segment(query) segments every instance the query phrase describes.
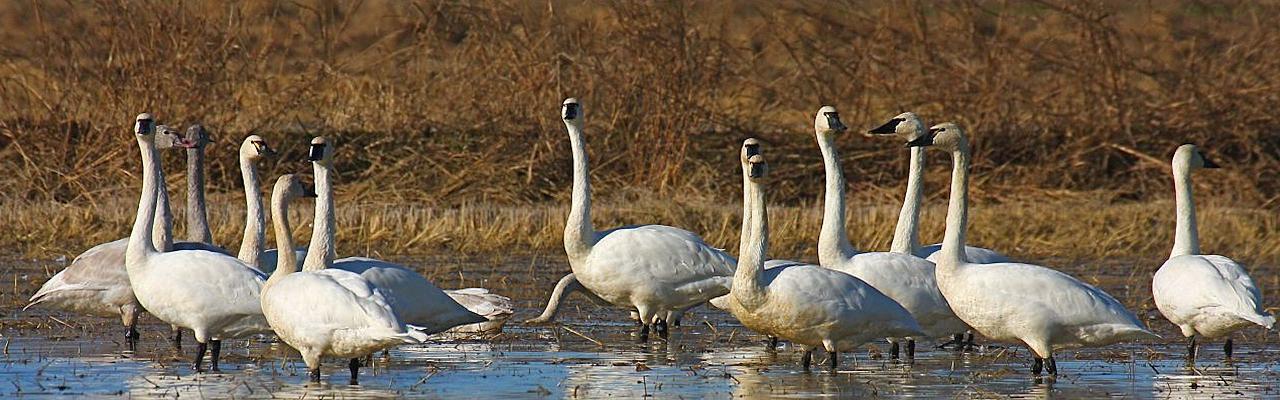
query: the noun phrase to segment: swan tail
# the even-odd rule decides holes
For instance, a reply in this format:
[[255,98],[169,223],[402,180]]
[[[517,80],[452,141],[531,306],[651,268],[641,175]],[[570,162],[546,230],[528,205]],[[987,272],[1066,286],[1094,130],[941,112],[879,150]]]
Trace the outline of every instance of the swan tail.
[[429,334],[425,333],[423,327],[406,324],[407,330],[405,333],[397,335],[405,344],[418,344],[426,342],[429,338]]
[[1276,321],[1275,317],[1271,315],[1256,313],[1238,313],[1238,316],[1243,319],[1263,327],[1269,330],[1272,329]]
[[56,275],[43,285],[40,290],[31,297],[28,304],[22,308],[23,312],[34,306],[52,299],[55,294],[74,291],[101,291],[102,289],[92,287],[84,285],[72,284],[66,284],[60,279],[60,275]]

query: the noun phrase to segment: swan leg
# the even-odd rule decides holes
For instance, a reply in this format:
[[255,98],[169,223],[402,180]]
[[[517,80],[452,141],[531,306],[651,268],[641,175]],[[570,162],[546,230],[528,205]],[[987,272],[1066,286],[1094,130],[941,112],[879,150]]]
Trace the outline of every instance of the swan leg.
[[971,331],[967,333],[967,338],[964,343],[963,351],[973,351],[975,346],[974,337],[975,337],[974,333]]
[[916,343],[915,343],[914,339],[909,339],[907,343],[906,350],[906,356],[908,360],[914,360],[915,354],[915,347]]
[[834,341],[823,339],[823,345],[829,356],[829,364],[830,372],[835,373],[837,369],[839,357],[839,352],[835,345]]
[[361,366],[360,358],[351,358],[348,366],[351,374],[350,381],[350,385],[358,385],[358,371]]
[[174,349],[180,352],[182,348],[182,329],[176,326],[171,326],[171,330],[172,334],[171,338]]
[[221,340],[210,340],[211,364],[211,372],[220,372],[219,363],[220,354],[221,346]]
[[899,359],[900,350],[899,343],[895,341],[892,341],[890,347],[890,359],[895,360]]
[[[646,305],[641,305],[637,307],[638,316],[641,326],[638,340],[640,343],[644,343],[648,341],[648,335],[651,324],[655,325],[655,312]],[[661,332],[658,333],[664,338],[665,338],[665,334]]]
[[320,383],[321,381],[320,368],[317,366],[316,368],[312,368],[310,371],[310,378],[311,382],[316,383]]
[[770,336],[768,342],[768,346],[769,350],[774,350],[777,348],[778,344],[778,338],[775,336]]
[[1032,374],[1036,376],[1040,376],[1042,372],[1044,362],[1043,358],[1036,356],[1034,359],[1031,369]]
[[668,324],[665,319],[658,319],[654,325],[655,331],[658,333],[659,337],[665,340],[669,338]]
[[638,330],[637,335],[637,341],[640,343],[646,343],[648,340],[649,327],[647,324],[641,323]]
[[1197,346],[1196,341],[1196,337],[1197,336],[1193,335],[1189,337],[1187,352],[1187,360],[1188,364],[1194,364],[1196,358]]
[[194,359],[192,370],[199,373],[205,372],[202,367],[202,362],[207,350],[207,344],[203,342],[197,342],[197,348],[196,355]]
[[138,313],[137,308],[130,305],[121,308],[121,314],[123,322],[126,327],[126,331],[124,336],[130,351],[135,351],[140,337],[139,333],[137,329]]
[[813,355],[813,350],[807,348],[802,358],[802,363],[804,371],[810,371]]
[[1055,376],[1057,375],[1056,360],[1055,356],[1050,356],[1045,364],[1047,372],[1051,375]]
[[1233,343],[1232,339],[1229,338],[1225,341],[1224,348],[1225,359],[1231,359],[1233,351]]

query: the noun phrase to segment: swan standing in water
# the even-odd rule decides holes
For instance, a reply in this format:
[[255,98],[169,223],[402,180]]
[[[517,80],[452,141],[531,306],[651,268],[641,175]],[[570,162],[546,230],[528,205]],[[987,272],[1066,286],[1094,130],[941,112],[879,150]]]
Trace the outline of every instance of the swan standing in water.
[[[382,349],[402,344],[422,343],[427,335],[409,329],[397,316],[389,301],[379,289],[358,274],[339,269],[326,268],[333,256],[309,258],[305,271],[298,272],[296,253],[283,251],[280,255],[280,263],[262,289],[261,302],[266,318],[281,340],[300,352],[309,370],[311,382],[320,382],[321,356],[349,358],[350,384],[358,384],[359,358]],[[278,248],[293,248],[287,209],[290,200],[308,194],[295,175],[287,174],[278,179],[272,194],[272,216]],[[332,236],[312,235],[329,243],[311,243],[314,249],[333,249]],[[317,191],[330,194],[333,190],[327,181],[317,180]],[[333,254],[327,251],[314,254]]]
[[391,300],[401,320],[428,334],[443,332],[456,326],[489,322],[487,318],[467,309],[421,275],[403,266],[375,259],[360,257],[350,257],[336,260],[335,235],[335,214],[331,178],[333,166],[334,147],[323,137],[316,137],[311,141],[309,156],[313,166],[318,197],[316,203],[312,239],[306,255],[303,270],[310,271],[331,268],[353,272],[384,291]]
[[[924,189],[925,149],[919,146],[911,146],[908,182],[903,205],[901,209],[891,247],[891,252],[914,255],[933,262],[943,244],[937,243],[921,247],[919,240],[919,230],[920,210]],[[927,125],[913,112],[903,112],[879,127],[869,131],[870,134],[893,134],[908,141],[927,135]],[[981,247],[965,246],[966,255],[969,262],[979,264],[1009,262],[1009,258],[995,251]]]
[[[119,317],[126,328],[125,339],[130,349],[136,349],[139,336],[136,326],[140,315],[144,310],[133,293],[125,266],[125,255],[129,237],[91,247],[79,255],[64,269],[49,279],[30,299],[24,310],[36,305],[101,317]],[[158,182],[159,202],[155,212],[152,239],[153,246],[161,251],[187,250],[226,251],[206,243],[196,241],[172,243],[172,219],[166,185],[162,177]],[[188,148],[197,145],[178,136],[177,132],[162,125],[156,125],[154,138],[157,149]],[[181,330],[173,326],[173,344],[180,348]]]
[[1016,263],[973,264],[967,261],[964,249],[968,210],[969,145],[966,136],[957,124],[945,123],[931,128],[929,134],[908,144],[914,146],[933,146],[952,154],[953,164],[951,188],[943,247],[939,255],[936,274],[938,286],[957,315],[977,331],[992,340],[1024,342],[1035,354],[1032,373],[1038,376],[1045,367],[1050,374],[1056,375],[1056,361],[1053,356],[1054,350],[1091,346],[1103,346],[1124,341],[1159,337],[1146,329],[1137,318],[1114,298],[1103,291],[1056,270],[1036,265]]
[[748,139],[744,143],[741,153],[744,187],[744,217],[738,264],[730,293],[714,302],[722,304],[749,329],[799,344],[806,349],[803,361],[805,369],[809,368],[814,348],[823,347],[830,355],[830,367],[834,371],[837,366],[839,352],[853,349],[869,341],[884,337],[906,337],[920,335],[923,331],[909,312],[892,299],[856,277],[834,270],[810,264],[791,264],[768,269],[763,268],[768,246],[768,220],[766,200],[763,183],[768,169],[756,139]]
[[[848,240],[846,229],[845,180],[835,144],[835,136],[847,129],[833,106],[824,106],[817,113],[814,124],[817,141],[823,156],[826,179],[825,197],[823,201],[824,213],[818,247],[819,262],[822,266],[853,275],[871,285],[907,309],[923,329],[925,337],[946,337],[969,330],[963,321],[957,317],[938,288],[935,279],[933,263],[913,255],[893,252],[858,252]],[[899,338],[887,337],[890,343],[890,359],[899,358]],[[914,359],[915,339],[907,338],[906,358]]]
[[[1204,157],[1195,145],[1185,144],[1178,148],[1172,161],[1177,219],[1174,245],[1169,258],[1154,275],[1152,285],[1153,299],[1161,314],[1180,328],[1182,334],[1188,338],[1188,362],[1194,363],[1198,336],[1210,339],[1226,336],[1245,327],[1256,325],[1271,329],[1276,319],[1263,309],[1261,293],[1242,265],[1226,257],[1218,255],[1201,255],[1191,179],[1191,171],[1201,168],[1219,168],[1216,164]],[[1224,345],[1225,357],[1230,358],[1232,354],[1232,340],[1228,337]]]
[[198,343],[193,369],[201,372],[203,357],[207,349],[212,349],[212,369],[217,371],[221,340],[256,333],[270,332],[258,300],[260,290],[266,279],[261,273],[230,256],[217,252],[198,250],[180,250],[162,253],[151,242],[155,210],[159,196],[158,185],[161,175],[157,166],[159,158],[156,152],[154,128],[151,116],[144,113],[137,117],[135,131],[143,163],[143,187],[136,217],[125,254],[126,270],[138,302],[155,317],[170,324],[192,330]]
[[[589,173],[587,155],[582,129],[583,119],[581,104],[571,97],[563,102],[562,117],[568,131],[572,148],[573,174],[572,204],[564,233],[564,243],[574,280],[585,290],[613,305],[637,311],[640,324],[639,340],[646,340],[651,325],[663,339],[667,334],[667,318],[714,298],[728,293],[735,262],[728,254],[707,244],[698,236],[685,230],[663,225],[630,226],[597,232],[591,222]],[[553,298],[548,307],[557,302]]]

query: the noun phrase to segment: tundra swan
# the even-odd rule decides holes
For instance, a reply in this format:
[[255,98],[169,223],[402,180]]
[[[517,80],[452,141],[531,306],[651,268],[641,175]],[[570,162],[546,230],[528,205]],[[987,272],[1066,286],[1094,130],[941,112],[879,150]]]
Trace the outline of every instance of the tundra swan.
[[159,195],[157,182],[162,178],[157,166],[159,158],[156,152],[154,128],[151,115],[143,113],[136,118],[135,132],[143,162],[143,188],[136,217],[125,254],[126,270],[137,300],[150,314],[167,323],[192,330],[198,343],[193,369],[201,372],[204,353],[212,347],[212,369],[217,371],[221,339],[271,331],[262,313],[258,298],[265,276],[231,256],[213,251],[193,250],[179,250],[161,253],[152,242],[152,225]]
[[[385,348],[401,344],[422,343],[427,335],[409,329],[399,318],[382,291],[358,274],[343,270],[326,268],[323,264],[299,272],[295,252],[280,252],[280,262],[261,291],[263,312],[280,339],[300,352],[314,382],[320,382],[321,356],[349,358],[350,384],[358,384],[359,358]],[[293,248],[287,210],[288,203],[306,192],[295,175],[287,174],[278,179],[272,194],[272,216],[278,249]],[[318,248],[333,248],[331,243],[325,245],[312,244]],[[319,191],[331,191],[331,187],[323,187],[317,182]],[[326,241],[333,238],[320,235]]]
[[[79,255],[64,269],[53,276],[32,296],[24,310],[37,305],[100,317],[119,317],[126,328],[125,337],[128,347],[135,349],[139,337],[136,327],[139,316],[144,311],[134,295],[125,267],[125,253],[128,242],[127,237],[92,247]],[[158,183],[160,197],[154,220],[152,243],[156,248],[164,251],[179,250],[195,250],[226,251],[199,241],[172,243],[172,216],[165,182],[162,178]],[[162,125],[156,125],[156,143],[157,149],[185,148],[193,146],[192,142],[179,138],[176,131]],[[175,326],[173,330],[173,339],[175,346],[180,346],[182,332]]]
[[[911,254],[933,262],[937,252],[941,249],[941,242],[921,247],[919,240],[919,229],[920,209],[924,188],[925,148],[917,146],[908,147],[910,152],[910,162],[907,187],[904,200],[897,223],[890,251],[902,254]],[[913,112],[905,112],[894,117],[884,124],[868,132],[872,134],[894,134],[908,141],[927,135],[927,125]],[[978,247],[966,246],[965,251],[969,261],[976,264],[1009,262],[1008,257],[989,249]]]
[[809,368],[814,348],[823,347],[830,355],[830,366],[833,371],[837,366],[839,352],[850,350],[871,340],[884,337],[904,337],[920,335],[922,330],[910,313],[899,304],[867,283],[851,275],[815,265],[795,263],[768,269],[763,268],[768,246],[768,222],[766,198],[763,186],[767,169],[758,140],[746,139],[741,152],[744,187],[744,220],[737,267],[730,294],[715,301],[724,305],[747,328],[774,337],[786,339],[805,348],[803,367]]
[[564,100],[561,115],[570,137],[573,162],[573,183],[570,211],[564,233],[564,244],[574,280],[585,290],[613,305],[637,311],[640,324],[639,338],[646,341],[651,325],[664,339],[667,334],[667,317],[727,293],[735,261],[726,253],[707,244],[698,236],[685,230],[663,225],[644,225],[623,227],[597,232],[591,223],[589,169],[582,128],[582,107],[576,98]]
[[457,326],[485,322],[490,320],[467,309],[421,275],[403,266],[384,261],[362,257],[350,257],[336,260],[335,237],[335,215],[331,174],[333,167],[334,146],[324,137],[316,137],[311,141],[309,159],[313,165],[317,197],[312,237],[302,269],[306,271],[317,271],[330,268],[348,271],[359,275],[368,282],[385,291],[401,320],[428,334],[438,333]]
[[995,341],[1022,341],[1036,354],[1031,371],[1038,376],[1045,367],[1050,374],[1056,375],[1056,361],[1053,356],[1054,350],[1091,346],[1103,346],[1123,341],[1158,337],[1143,326],[1136,316],[1123,307],[1121,303],[1105,292],[1061,272],[1041,266],[1021,263],[972,264],[967,261],[963,250],[967,220],[969,157],[968,141],[960,127],[953,123],[944,123],[931,128],[929,134],[908,144],[914,146],[933,146],[951,153],[953,160],[951,190],[943,246],[938,258],[936,275],[938,286],[957,315],[978,332]]
[[[861,279],[894,300],[908,310],[923,329],[924,336],[931,337],[949,336],[966,331],[967,327],[952,311],[936,284],[933,263],[913,255],[894,252],[860,252],[853,247],[847,236],[846,228],[845,181],[835,143],[835,136],[847,129],[840,120],[837,110],[831,106],[824,106],[817,113],[814,124],[817,141],[823,156],[826,179],[825,197],[823,201],[824,213],[818,246],[819,261],[822,266],[850,274]],[[890,337],[890,358],[897,359],[899,354],[899,338]],[[906,359],[914,358],[915,338],[907,338]]]
[[[1161,314],[1180,328],[1182,334],[1188,338],[1188,362],[1195,362],[1197,337],[1214,338],[1228,336],[1235,331],[1249,326],[1256,325],[1271,329],[1276,319],[1263,309],[1261,293],[1242,265],[1224,256],[1216,255],[1202,255],[1200,250],[1194,200],[1192,193],[1191,173],[1194,169],[1219,167],[1202,154],[1195,145],[1185,144],[1178,148],[1172,160],[1175,191],[1176,215],[1175,242],[1169,258],[1154,275],[1152,285],[1153,299]],[[1232,340],[1228,337],[1224,346],[1225,356],[1230,358],[1232,354]]]

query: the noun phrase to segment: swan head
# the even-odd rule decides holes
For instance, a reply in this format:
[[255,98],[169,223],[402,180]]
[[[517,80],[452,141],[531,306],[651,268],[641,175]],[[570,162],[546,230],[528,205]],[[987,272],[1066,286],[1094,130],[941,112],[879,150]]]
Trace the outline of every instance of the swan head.
[[582,116],[582,108],[577,98],[567,98],[562,105],[562,118],[566,124],[578,126],[581,126]]
[[200,124],[195,124],[187,128],[185,135],[185,139],[193,145],[192,149],[203,149],[208,144],[215,141],[209,134],[207,130]]
[[878,135],[895,135],[908,142],[914,141],[928,135],[925,123],[913,112],[903,112],[880,126],[868,131],[869,134]]
[[840,119],[838,112],[835,107],[827,105],[820,108],[816,114],[814,124],[816,133],[820,135],[827,135],[844,132],[847,128]]
[[315,198],[316,194],[313,189],[303,184],[301,179],[297,176],[293,174],[285,174],[279,177],[273,189],[273,199],[283,199],[286,203],[297,198],[308,197]]
[[760,140],[754,138],[747,138],[743,143],[740,156],[744,173],[750,178],[763,178],[767,173],[767,164],[762,153]]
[[179,131],[164,125],[154,125],[154,142],[157,149],[162,150],[176,148],[186,149],[194,146],[192,143],[181,136]]
[[1184,169],[1194,169],[1205,168],[1212,169],[1221,168],[1218,164],[1206,157],[1202,151],[1195,144],[1183,144],[1176,149],[1172,163],[1175,170]]
[[928,146],[932,146],[944,151],[950,152],[954,152],[968,149],[968,142],[967,137],[964,131],[958,124],[948,122],[929,127],[928,134],[908,143],[909,147]]
[[258,135],[254,134],[246,137],[243,142],[239,150],[240,157],[252,161],[257,161],[267,157],[273,156],[278,153],[269,146],[266,140]]
[[334,150],[332,145],[324,136],[317,136],[311,141],[308,160],[312,162],[319,162],[330,163],[332,162]]

